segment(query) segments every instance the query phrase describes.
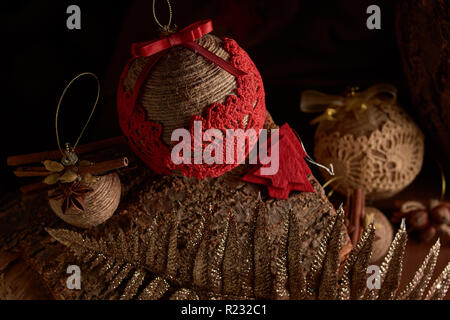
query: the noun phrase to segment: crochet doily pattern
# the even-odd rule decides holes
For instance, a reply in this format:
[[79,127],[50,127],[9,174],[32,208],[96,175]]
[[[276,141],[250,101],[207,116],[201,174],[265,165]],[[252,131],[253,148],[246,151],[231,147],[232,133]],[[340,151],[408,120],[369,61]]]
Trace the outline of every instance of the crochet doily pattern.
[[[353,122],[353,128],[346,130],[330,130],[330,125],[336,129],[337,124],[329,121],[318,126],[315,138],[315,156],[320,163],[332,163],[335,170],[335,176],[341,178],[332,183],[338,192],[345,194],[348,189],[363,188],[366,192],[368,199],[379,199],[389,197],[400,191],[411,183],[419,172],[422,166],[424,150],[424,138],[422,132],[408,115],[398,106],[377,101],[366,112],[374,128],[370,129],[358,127],[358,118],[343,120]],[[323,170],[324,177],[331,178],[329,174]],[[355,117],[352,113],[348,113],[348,117]]]

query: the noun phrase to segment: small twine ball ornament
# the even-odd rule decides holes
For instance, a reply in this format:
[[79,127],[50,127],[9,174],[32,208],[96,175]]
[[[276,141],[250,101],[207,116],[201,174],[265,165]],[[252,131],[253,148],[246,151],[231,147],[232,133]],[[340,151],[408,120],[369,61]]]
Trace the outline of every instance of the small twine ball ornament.
[[391,223],[381,211],[373,207],[365,207],[365,213],[364,224],[366,228],[374,220],[375,234],[375,239],[373,243],[371,260],[370,261],[371,263],[379,261],[383,257],[385,256],[393,239],[393,229]]
[[[413,121],[396,103],[396,89],[389,85],[379,84],[359,93],[353,91],[346,96],[333,96],[311,91],[305,92],[302,97],[302,110],[308,112],[316,112],[321,109],[316,106],[327,107],[324,114],[312,121],[319,123],[315,136],[315,144],[314,155],[318,162],[333,164],[336,180],[331,184],[340,193],[345,195],[347,190],[361,188],[365,190],[367,199],[372,200],[387,198],[401,191],[412,182],[420,171],[422,166],[424,150],[424,138],[420,129]],[[321,170],[325,178],[332,178],[327,172]]]
[[82,228],[88,228],[96,226],[108,220],[114,213],[119,205],[121,192],[121,184],[117,173],[114,172],[103,176],[100,176],[96,182],[86,183],[81,183],[85,187],[91,189],[91,191],[87,192],[83,199],[85,207],[82,211],[72,207],[68,208],[64,213],[62,209],[64,199],[52,199],[51,197],[55,194],[56,190],[52,190],[48,192],[49,198],[49,205],[56,215],[69,224]]
[[[177,32],[171,31],[166,25],[166,33],[158,39],[143,43],[132,44],[132,57],[123,71],[119,84],[117,105],[120,126],[132,150],[154,171],[159,174],[170,174],[175,173],[198,178],[219,176],[237,166],[238,162],[217,164],[191,163],[174,164],[171,159],[171,150],[175,143],[170,140],[175,129],[185,128],[194,136],[194,121],[199,121],[202,125],[201,135],[209,129],[219,129],[223,135],[223,145],[226,145],[225,133],[227,129],[254,129],[258,135],[263,126],[266,115],[264,89],[261,77],[253,62],[247,54],[234,40],[226,38],[222,39],[208,33],[213,30],[211,20],[203,20],[195,23]],[[200,146],[205,151],[206,143]],[[252,148],[251,144],[245,154]]]
[[[49,204],[56,215],[69,224],[83,228],[88,228],[96,226],[104,222],[111,217],[119,205],[121,193],[121,185],[119,177],[115,172],[100,176],[96,176],[128,165],[127,157],[96,163],[80,159],[77,153],[77,146],[95,110],[100,94],[100,83],[98,78],[94,73],[86,72],[76,76],[65,88],[58,102],[55,119],[55,127],[57,144],[62,157],[60,161],[48,160],[43,161],[45,178],[43,183],[53,188],[48,192]],[[73,82],[84,75],[89,75],[95,78],[98,87],[96,101],[82,130],[73,147],[69,143],[65,143],[65,150],[61,148],[58,126],[58,120],[61,103],[66,92]]]

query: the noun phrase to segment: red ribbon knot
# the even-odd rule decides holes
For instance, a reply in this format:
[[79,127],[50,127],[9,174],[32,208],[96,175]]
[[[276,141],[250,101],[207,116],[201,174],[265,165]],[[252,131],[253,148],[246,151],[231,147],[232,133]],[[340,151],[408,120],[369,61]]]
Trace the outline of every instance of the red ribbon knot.
[[181,45],[199,54],[211,62],[215,64],[236,77],[239,76],[245,75],[246,73],[238,69],[225,60],[199,45],[194,41],[209,33],[213,30],[212,22],[209,18],[208,20],[202,20],[194,23],[186,27],[179,31],[158,39],[132,44],[131,48],[131,52],[134,58],[152,56],[167,50],[177,45]]

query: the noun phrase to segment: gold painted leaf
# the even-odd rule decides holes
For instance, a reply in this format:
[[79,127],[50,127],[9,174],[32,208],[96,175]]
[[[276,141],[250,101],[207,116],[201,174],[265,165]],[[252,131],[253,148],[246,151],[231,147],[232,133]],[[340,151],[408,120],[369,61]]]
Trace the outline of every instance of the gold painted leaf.
[[43,181],[43,183],[51,185],[57,183],[59,181],[60,175],[61,174],[55,173],[48,175]]
[[69,183],[73,182],[78,178],[78,174],[70,170],[67,170],[63,175],[59,177],[59,181],[63,183]]
[[422,264],[416,272],[412,280],[408,284],[404,290],[398,295],[397,299],[402,300],[420,300],[425,292],[432,277],[435,268],[439,253],[440,249],[440,243],[439,238],[430,250]]
[[64,170],[64,166],[60,163],[55,161],[47,160],[46,160],[42,162],[47,170],[51,172],[60,172]]
[[[402,273],[403,261],[407,239],[407,235],[405,223],[405,219],[403,219],[400,228],[397,232],[383,261],[380,268],[381,270],[381,277],[382,283],[381,288],[378,293],[378,300],[392,300],[396,295],[399,286]],[[370,291],[375,293],[375,290]]]
[[[279,280],[285,273],[283,265],[287,266],[287,276],[296,276],[296,271],[303,272],[299,255],[295,250],[306,234],[300,234],[300,227],[292,216],[285,224],[282,248],[286,247],[287,257],[274,262],[277,266],[266,260],[273,253],[267,250],[270,243],[265,231],[264,206],[260,210],[255,220],[257,233],[249,232],[253,239],[248,241],[253,245],[240,246],[230,253],[232,243],[238,233],[232,220],[226,222],[231,224],[213,237],[211,230],[203,217],[199,226],[193,230],[187,245],[188,249],[178,254],[177,241],[179,229],[175,227],[173,216],[164,212],[155,214],[152,221],[145,222],[142,226],[131,225],[125,231],[117,225],[103,234],[92,236],[62,229],[46,229],[53,238],[70,248],[83,262],[90,275],[100,278],[101,292],[98,296],[104,299],[167,299],[249,299],[267,296],[272,299],[276,296],[279,284],[273,283],[274,279],[288,285],[291,298],[314,299],[318,298],[363,299],[377,299],[378,295],[365,294],[367,270],[375,230],[368,228],[348,258],[344,271],[344,279],[337,279],[336,272],[339,262],[338,248],[344,231],[343,221],[339,214],[328,219],[327,236],[321,243],[321,248],[316,257],[315,263],[306,280],[302,274],[296,279]],[[400,266],[403,262],[401,256],[407,236],[404,222],[394,241],[387,259],[381,268],[382,280],[381,299],[395,299]],[[450,285],[450,263],[434,283],[424,299],[443,299]],[[240,271],[236,271],[237,277],[230,275],[233,260],[237,270],[242,267],[241,260],[246,258],[240,255],[239,248],[245,251],[252,269],[240,279]],[[408,287],[408,298],[412,297],[409,289],[420,293],[416,299],[422,299],[422,288],[428,286],[421,279],[419,283]],[[244,277],[249,289],[247,293],[240,289],[240,283]],[[430,263],[424,263],[428,267],[419,269],[417,274],[428,273]],[[338,296],[330,286],[337,287],[336,291],[343,287],[347,290]],[[236,288],[232,293],[224,292],[229,288]],[[224,283],[237,279],[238,283]],[[436,244],[433,256],[438,254]],[[213,254],[211,249],[220,251]],[[249,229],[239,229],[242,233]],[[185,258],[186,252],[191,257]]]
[[441,300],[445,297],[448,290],[450,286],[450,261],[442,272],[437,278],[430,288],[425,298],[425,300]]
[[336,300],[338,293],[338,287],[337,285],[338,281],[339,259],[339,253],[342,247],[342,235],[344,224],[344,217],[345,213],[342,209],[338,209],[337,215],[331,235],[326,248],[326,253],[322,265],[318,295],[319,300]]

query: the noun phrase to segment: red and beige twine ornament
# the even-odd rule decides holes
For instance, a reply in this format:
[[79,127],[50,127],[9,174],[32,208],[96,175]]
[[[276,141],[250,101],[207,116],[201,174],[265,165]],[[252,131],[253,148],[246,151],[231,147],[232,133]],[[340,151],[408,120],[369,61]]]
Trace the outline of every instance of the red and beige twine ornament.
[[[179,128],[187,128],[193,138],[193,122],[199,120],[202,124],[202,134],[209,129],[217,129],[224,133],[228,129],[253,129],[258,133],[263,126],[266,114],[263,82],[259,73],[254,64],[247,54],[234,40],[226,38],[222,39],[210,34],[213,29],[211,20],[201,20],[177,32],[169,25],[163,26],[155,19],[163,30],[159,39],[133,44],[131,48],[132,57],[125,67],[120,79],[117,98],[119,122],[132,150],[150,167],[158,174],[167,174],[176,173],[199,178],[219,176],[237,166],[237,161],[231,164],[182,163],[177,165],[171,161],[172,131]],[[243,151],[247,155],[252,145]],[[203,151],[207,144],[203,143],[200,147]],[[225,136],[222,144],[226,146]],[[192,151],[196,144],[193,140]]]

